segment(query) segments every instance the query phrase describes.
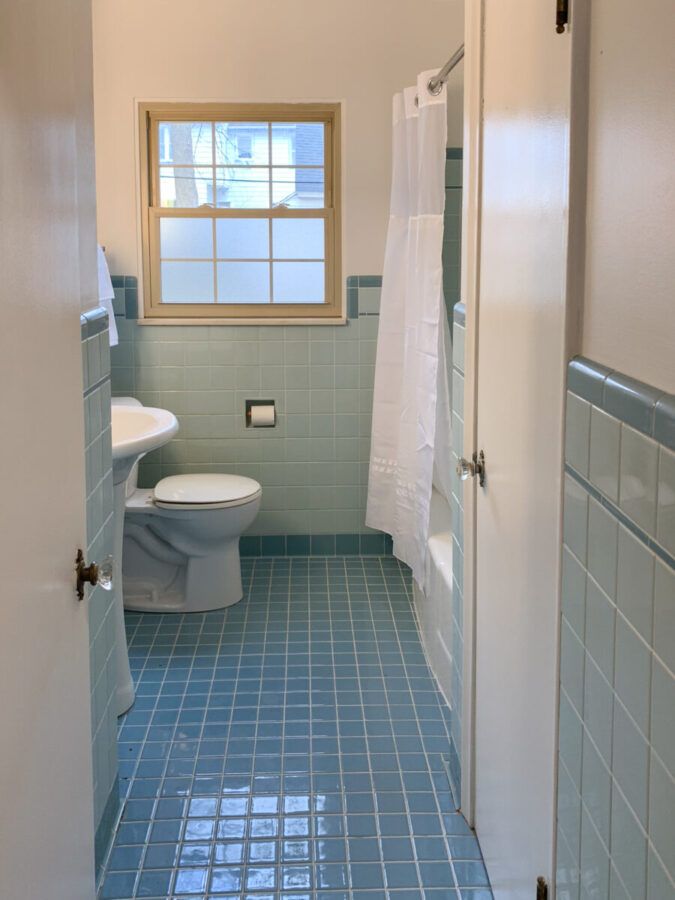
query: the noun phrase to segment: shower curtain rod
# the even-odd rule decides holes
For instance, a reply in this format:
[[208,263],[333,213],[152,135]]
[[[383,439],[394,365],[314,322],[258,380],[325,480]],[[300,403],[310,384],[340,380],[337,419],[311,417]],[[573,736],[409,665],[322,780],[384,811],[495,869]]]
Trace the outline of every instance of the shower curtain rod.
[[456,51],[448,61],[440,70],[437,75],[429,80],[427,87],[430,93],[435,96],[439,94],[443,85],[447,80],[449,74],[463,58],[464,54],[464,45],[462,44]]

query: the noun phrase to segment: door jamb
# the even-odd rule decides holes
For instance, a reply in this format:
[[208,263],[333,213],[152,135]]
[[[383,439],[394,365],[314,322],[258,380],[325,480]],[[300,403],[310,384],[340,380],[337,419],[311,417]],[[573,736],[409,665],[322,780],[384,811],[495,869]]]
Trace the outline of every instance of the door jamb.
[[[461,284],[461,294],[466,310],[463,455],[469,460],[477,446],[476,382],[478,351],[478,305],[480,274],[480,240],[483,132],[482,127],[484,0],[465,4],[464,131]],[[475,670],[476,550],[476,478],[464,482],[463,492],[464,524],[464,589],[463,594],[464,650],[463,654],[461,766],[462,775],[461,810],[469,825],[474,826],[475,794]]]

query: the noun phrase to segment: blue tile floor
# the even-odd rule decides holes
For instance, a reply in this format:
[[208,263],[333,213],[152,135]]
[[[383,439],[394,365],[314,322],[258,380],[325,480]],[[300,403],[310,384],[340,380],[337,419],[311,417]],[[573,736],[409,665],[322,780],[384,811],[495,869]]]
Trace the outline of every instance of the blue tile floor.
[[283,900],[381,900],[487,900],[492,896],[476,838],[454,808],[444,765],[448,752],[449,711],[426,664],[411,603],[410,572],[391,557],[253,558],[243,561],[245,600],[226,611],[187,615],[127,614],[131,664],[137,687],[137,703],[121,722],[119,742],[124,810],[100,888],[100,900],[141,898]]

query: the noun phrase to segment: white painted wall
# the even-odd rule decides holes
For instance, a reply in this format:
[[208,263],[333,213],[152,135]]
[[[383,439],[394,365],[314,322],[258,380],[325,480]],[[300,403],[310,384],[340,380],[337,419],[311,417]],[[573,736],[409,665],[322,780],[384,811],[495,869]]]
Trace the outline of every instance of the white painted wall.
[[675,258],[673,235],[675,216],[675,167],[672,160],[675,143],[675,106],[672,99],[675,80],[675,17],[672,3],[661,0],[592,0],[591,11],[590,85],[586,275],[582,351],[586,356],[663,389],[675,392]]
[[[139,273],[137,225],[135,99],[174,99],[252,101],[344,100],[344,275],[381,273],[389,205],[392,94],[413,82],[419,71],[442,65],[463,39],[463,0],[246,0],[143,0],[94,0],[94,76],[97,188],[99,235],[114,273]],[[449,145],[461,145],[462,67],[454,72],[449,85]]]

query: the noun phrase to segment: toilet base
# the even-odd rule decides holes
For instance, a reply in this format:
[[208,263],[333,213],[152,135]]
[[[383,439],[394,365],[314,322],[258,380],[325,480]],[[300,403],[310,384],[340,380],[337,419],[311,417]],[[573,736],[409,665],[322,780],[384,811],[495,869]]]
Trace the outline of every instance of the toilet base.
[[148,566],[142,567],[143,575],[134,573],[135,566],[126,564],[132,554],[125,554],[124,589],[124,609],[143,612],[174,613],[206,612],[228,607],[240,601],[243,596],[239,550],[239,538],[237,537],[220,545],[218,552],[208,556],[190,556],[185,566],[171,567],[172,576],[168,584],[165,578],[148,576]]

